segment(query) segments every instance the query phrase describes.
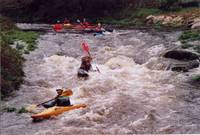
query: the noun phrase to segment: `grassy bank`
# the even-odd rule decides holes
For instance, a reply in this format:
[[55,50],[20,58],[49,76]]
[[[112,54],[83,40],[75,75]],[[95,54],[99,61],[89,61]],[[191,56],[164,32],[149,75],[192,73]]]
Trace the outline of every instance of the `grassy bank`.
[[102,23],[115,25],[128,26],[140,26],[145,24],[145,18],[149,15],[153,15],[158,14],[162,12],[160,9],[154,8],[146,8],[136,9],[129,8],[125,9],[121,11],[120,12],[115,14],[111,17],[106,17],[99,21]]
[[[1,97],[3,98],[11,94],[13,91],[18,89],[23,80],[24,73],[22,69],[24,60],[22,56],[23,53],[28,53],[36,48],[36,39],[37,39],[39,35],[37,33],[33,32],[25,32],[21,31],[15,27],[14,23],[7,18],[3,17],[0,17],[0,24],[1,30],[0,34],[1,50]],[[16,44],[19,40],[25,44]],[[12,46],[10,45],[15,44],[15,46]]]
[[[9,19],[5,19],[5,17],[1,17],[0,20],[0,25],[2,29],[1,33],[0,31],[1,36],[1,40],[3,40],[6,44],[13,45],[14,45],[13,48],[14,48],[22,54],[25,53],[30,53],[28,52],[32,51],[37,48],[36,43],[36,41],[39,36],[39,34],[35,32],[26,32],[22,31],[15,27],[15,26]],[[11,25],[12,24],[14,25]]]
[[[99,22],[107,24],[123,26],[125,27],[130,26],[141,26],[159,28],[157,29],[164,28],[187,28],[188,22],[190,22],[194,17],[198,17],[200,13],[200,9],[198,8],[179,8],[172,10],[167,11],[159,9],[160,8],[143,8],[137,9],[131,8],[127,8],[118,12],[112,16],[106,17],[99,20]],[[183,24],[179,25],[178,23],[180,22],[177,22],[178,25],[174,24],[163,25],[161,21],[157,21],[152,23],[148,23],[147,17],[151,15],[156,16],[181,16],[183,20]]]
[[[198,31],[191,30],[187,30],[186,32],[185,30],[179,38],[179,40],[180,40],[182,44],[182,48],[185,49],[191,49],[200,54],[200,45],[198,41],[200,41],[200,32]],[[194,43],[197,42],[196,44]]]

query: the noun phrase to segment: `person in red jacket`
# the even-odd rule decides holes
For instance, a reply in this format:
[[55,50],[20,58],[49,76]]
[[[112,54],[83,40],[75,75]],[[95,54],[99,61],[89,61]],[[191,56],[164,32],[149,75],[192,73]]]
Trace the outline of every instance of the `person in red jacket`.
[[60,32],[62,30],[63,26],[62,22],[61,24],[60,21],[57,21],[57,23],[53,25],[53,28],[55,32]]
[[90,26],[89,21],[88,23],[84,17],[83,21],[82,25],[83,24],[85,28],[88,28]]

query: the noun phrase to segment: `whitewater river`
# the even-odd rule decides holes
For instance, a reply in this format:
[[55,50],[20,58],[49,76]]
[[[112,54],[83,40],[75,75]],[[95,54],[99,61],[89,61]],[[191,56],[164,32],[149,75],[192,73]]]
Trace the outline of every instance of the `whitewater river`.
[[[199,72],[199,68],[191,70],[187,73],[174,72],[166,70],[165,66],[157,62],[165,51],[169,49],[181,45],[176,41],[181,32],[162,32],[139,30],[116,30],[111,34],[103,36],[95,37],[91,34],[81,34],[70,32],[55,33],[51,31],[42,34],[38,40],[38,48],[28,55],[24,55],[26,61],[24,65],[25,80],[15,97],[11,98],[5,104],[9,106],[13,106],[17,108],[31,104],[37,104],[52,98],[56,95],[56,89],[64,87],[72,89],[74,93],[71,99],[72,104],[77,104],[82,103],[87,104],[87,108],[67,112],[57,117],[42,121],[37,123],[33,123],[29,113],[20,114],[16,113],[1,113],[1,124],[0,129],[2,135],[125,135],[149,133],[200,133],[200,89],[187,83],[192,74]],[[90,46],[93,59],[93,67],[99,66],[100,73],[96,72],[90,72],[90,76],[88,80],[79,80],[76,75],[83,55],[80,45],[83,40],[87,41]]]

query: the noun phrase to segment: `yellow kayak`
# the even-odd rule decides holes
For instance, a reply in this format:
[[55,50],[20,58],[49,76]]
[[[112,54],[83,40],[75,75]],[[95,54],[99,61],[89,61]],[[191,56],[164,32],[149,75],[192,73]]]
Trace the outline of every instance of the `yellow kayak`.
[[85,108],[87,106],[84,104],[80,104],[76,105],[68,106],[61,107],[63,106],[56,106],[49,108],[45,110],[40,113],[32,115],[31,117],[34,119],[39,119],[50,118],[52,116],[56,116],[65,112],[68,111],[75,109],[81,108]]
[[68,23],[67,24],[63,24],[64,28],[72,28],[74,26],[72,24]]

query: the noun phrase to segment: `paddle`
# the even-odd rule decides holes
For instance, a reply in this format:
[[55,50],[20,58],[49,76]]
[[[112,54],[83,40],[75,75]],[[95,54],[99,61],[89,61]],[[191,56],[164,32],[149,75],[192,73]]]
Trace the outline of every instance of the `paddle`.
[[40,106],[48,102],[55,100],[57,97],[56,97],[52,99],[44,102],[36,105],[34,104],[30,105],[27,107],[26,108],[27,111],[30,112],[34,112],[34,109],[39,106]]
[[54,100],[59,96],[56,97],[50,100],[44,102],[36,105],[36,107],[37,107],[46,103]]
[[[60,95],[58,95],[54,98],[49,100],[36,105],[33,104],[28,106],[27,108],[26,106],[26,110],[29,112],[34,112],[34,109],[39,106],[51,101],[57,99]],[[69,96],[73,95],[73,93],[71,89],[67,88],[61,88],[64,90],[61,95],[63,95],[64,93],[65,96]]]
[[[89,45],[84,41],[83,42],[81,45],[83,50],[84,51],[91,57]],[[100,73],[100,71],[98,67],[96,66],[97,71]]]

